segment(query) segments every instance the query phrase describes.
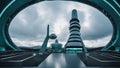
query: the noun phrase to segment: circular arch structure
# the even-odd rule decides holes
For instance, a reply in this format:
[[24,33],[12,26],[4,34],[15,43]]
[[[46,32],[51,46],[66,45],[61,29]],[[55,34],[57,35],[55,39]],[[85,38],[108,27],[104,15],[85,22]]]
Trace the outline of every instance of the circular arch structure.
[[[11,21],[17,13],[19,13],[22,9],[26,8],[26,7],[36,3],[39,2],[46,1],[44,0],[1,0],[0,3],[0,46],[1,48],[5,48],[7,50],[20,50],[12,41],[10,37],[8,32],[9,26]],[[113,26],[113,30],[114,29],[112,38],[108,44],[106,45],[107,46],[102,49],[105,50],[114,50],[117,48],[115,47],[120,47],[120,1],[118,0],[69,0],[72,1],[81,2],[87,4],[96,8],[102,12],[102,13],[109,18]],[[53,1],[55,0],[50,0]],[[106,24],[105,26],[107,26]]]

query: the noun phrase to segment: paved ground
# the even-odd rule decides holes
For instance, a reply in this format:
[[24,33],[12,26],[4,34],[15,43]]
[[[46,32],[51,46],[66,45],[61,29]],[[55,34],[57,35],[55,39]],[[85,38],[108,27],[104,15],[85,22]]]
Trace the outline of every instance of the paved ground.
[[[46,58],[48,59],[46,59],[37,67],[16,67],[19,68],[116,68],[114,67],[86,67],[85,65],[79,58],[76,54],[70,54],[58,53],[54,53],[50,55]],[[16,68],[15,66],[14,68]],[[0,68],[1,68],[1,67],[0,66]],[[9,68],[10,68],[10,67],[9,66]],[[13,67],[12,66],[12,68],[13,68]],[[119,67],[118,66],[118,68],[119,68]]]

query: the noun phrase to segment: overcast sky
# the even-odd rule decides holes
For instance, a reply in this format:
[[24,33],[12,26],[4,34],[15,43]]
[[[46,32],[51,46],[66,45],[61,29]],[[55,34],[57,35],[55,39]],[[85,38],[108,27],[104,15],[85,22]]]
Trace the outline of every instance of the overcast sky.
[[[69,22],[71,18],[71,12],[73,9],[77,9],[81,27],[81,36],[83,40],[86,47],[96,47],[105,46],[110,40],[112,36],[113,30],[112,24],[111,24],[109,20],[106,16],[96,9],[88,5],[82,3],[67,1],[68,2],[62,1],[44,1],[46,2],[41,2],[33,5],[26,8],[16,15],[14,19],[12,21],[10,25],[9,32],[10,36],[15,44],[19,46],[27,46],[31,47],[32,46],[41,45],[46,35],[47,26],[49,23],[50,27],[50,33],[55,33],[57,36],[57,40],[58,38],[59,42],[63,43],[63,45],[66,43],[69,36]],[[52,40],[50,40],[49,43],[54,41]]]

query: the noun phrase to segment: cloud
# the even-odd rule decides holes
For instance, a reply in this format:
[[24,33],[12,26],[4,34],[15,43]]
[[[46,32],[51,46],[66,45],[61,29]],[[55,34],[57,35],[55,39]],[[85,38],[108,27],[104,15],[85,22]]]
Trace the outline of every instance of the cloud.
[[[12,39],[16,45],[26,46],[27,45],[37,45],[39,41],[40,42],[43,42],[46,35],[47,27],[48,23],[50,26],[50,33],[54,33],[57,35],[57,39],[64,44],[67,42],[69,35],[69,22],[71,18],[71,13],[72,9],[77,9],[78,11],[78,17],[80,21],[81,29],[81,35],[82,39],[88,41],[84,43],[87,45],[88,44],[92,44],[90,43],[97,40],[104,40],[102,39],[108,37],[110,38],[106,40],[110,40],[113,30],[112,26],[108,18],[99,11],[96,9],[92,7],[85,4],[76,2],[68,1],[44,1],[46,2],[41,2],[33,5],[26,8],[16,15],[16,16],[12,21],[9,29],[9,33]],[[104,45],[108,43],[103,41],[101,41],[105,43],[100,45]],[[98,42],[94,42],[95,44],[98,45]],[[52,42],[52,40],[49,41]],[[90,45],[88,46],[92,47]],[[23,41],[24,39],[24,43]]]
[[97,40],[85,40],[83,41],[86,47],[91,48],[97,47],[106,46],[107,44],[107,42],[108,44],[112,36],[110,35],[107,36]]
[[[94,10],[90,12],[91,15],[90,16],[89,19],[90,19],[90,22],[89,23],[91,24],[89,26],[90,26],[90,29],[88,29],[87,28],[85,30],[83,30],[83,32],[82,33],[84,33],[84,34],[82,34],[83,35],[83,39],[84,37],[89,40],[89,39],[99,39],[100,38],[106,37],[106,36],[111,35],[113,31],[113,29],[111,24],[108,18],[106,17],[102,13],[98,12],[98,10],[96,11]],[[84,26],[83,26],[83,29],[84,29]],[[88,35],[85,37],[85,35]],[[106,27],[106,26],[108,26]],[[86,31],[86,32],[85,31]]]

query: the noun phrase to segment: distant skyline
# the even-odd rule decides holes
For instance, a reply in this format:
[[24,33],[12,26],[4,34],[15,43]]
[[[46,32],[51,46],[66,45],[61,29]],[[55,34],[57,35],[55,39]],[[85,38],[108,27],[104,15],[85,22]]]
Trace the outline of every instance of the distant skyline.
[[[63,45],[66,43],[69,35],[69,22],[71,18],[71,13],[73,9],[77,9],[78,13],[78,17],[80,21],[81,29],[81,36],[86,47],[96,47],[105,46],[110,40],[112,36],[113,30],[112,24],[111,24],[109,19],[103,14],[98,10],[93,7],[90,6],[85,4],[76,2],[68,1],[42,1],[44,2],[37,3],[26,8],[16,15],[14,19],[12,21],[10,25],[9,32],[10,36],[15,44],[19,46],[26,46],[30,47],[32,46],[41,45],[44,40],[45,36],[46,36],[47,26],[49,23],[50,27],[50,33],[55,33],[57,36],[57,40],[58,38],[59,42],[63,43]],[[50,45],[50,42],[54,42],[55,41],[51,40],[49,42]]]

